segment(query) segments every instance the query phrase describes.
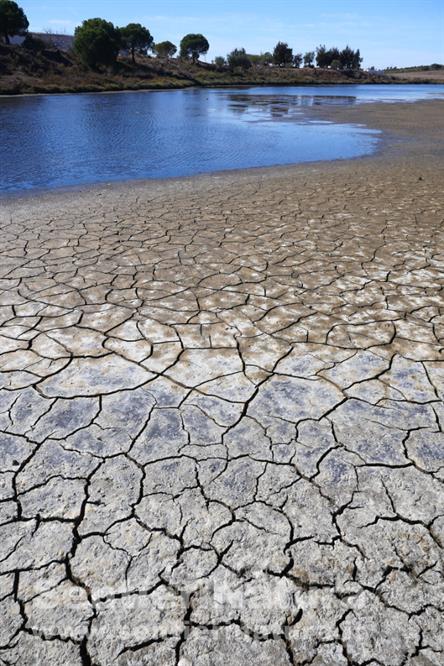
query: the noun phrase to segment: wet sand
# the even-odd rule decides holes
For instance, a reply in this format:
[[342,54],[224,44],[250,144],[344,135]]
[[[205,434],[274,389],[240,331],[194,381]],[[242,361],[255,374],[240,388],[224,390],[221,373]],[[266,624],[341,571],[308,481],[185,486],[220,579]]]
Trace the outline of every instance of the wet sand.
[[385,131],[379,152],[370,158],[159,181],[112,184],[1,200],[0,205],[1,244],[0,283],[0,440],[3,452],[0,515],[1,658],[4,663],[78,666],[139,665],[213,666],[218,665],[441,665],[443,660],[444,398],[444,101],[313,110],[325,119],[361,123]]

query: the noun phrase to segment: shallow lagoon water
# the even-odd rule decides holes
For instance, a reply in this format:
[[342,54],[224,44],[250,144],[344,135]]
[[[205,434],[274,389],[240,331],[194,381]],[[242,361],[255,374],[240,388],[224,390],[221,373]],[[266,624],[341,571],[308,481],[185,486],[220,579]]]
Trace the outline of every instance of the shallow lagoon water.
[[371,154],[377,148],[379,133],[357,125],[322,122],[310,117],[310,107],[322,105],[350,105],[379,101],[413,101],[444,95],[444,85],[396,85],[354,85],[279,87],[255,87],[240,89],[193,89],[173,91],[48,95],[0,98],[0,191],[7,193],[24,190],[43,189],[110,181],[181,176],[222,170],[290,164],[320,160],[347,159]]

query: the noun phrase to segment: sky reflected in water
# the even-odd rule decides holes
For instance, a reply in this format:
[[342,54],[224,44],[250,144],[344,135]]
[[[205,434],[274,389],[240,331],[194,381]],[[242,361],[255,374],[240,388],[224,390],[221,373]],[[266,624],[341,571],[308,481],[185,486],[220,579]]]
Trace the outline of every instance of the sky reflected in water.
[[370,154],[377,148],[379,133],[360,126],[326,122],[310,116],[310,108],[321,105],[348,106],[370,101],[411,101],[444,94],[444,86],[354,86],[348,85],[235,89],[194,89],[173,91],[88,94],[47,95],[0,98],[0,192],[6,192],[145,178],[162,178],[241,168],[280,165],[320,160],[346,159]]

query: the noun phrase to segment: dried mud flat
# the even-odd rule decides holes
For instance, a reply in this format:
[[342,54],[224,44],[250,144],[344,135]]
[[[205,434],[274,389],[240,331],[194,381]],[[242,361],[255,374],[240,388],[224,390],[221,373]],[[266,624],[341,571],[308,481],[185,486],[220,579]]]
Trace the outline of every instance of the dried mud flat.
[[[429,122],[421,144],[412,140],[403,156],[145,184],[139,183],[5,201],[1,205],[0,322],[0,438],[2,454],[0,517],[0,664],[65,666],[154,665],[170,666],[264,665],[367,666],[439,665],[443,664],[444,392],[444,197],[441,149]],[[421,120],[438,107],[424,104],[398,111]]]

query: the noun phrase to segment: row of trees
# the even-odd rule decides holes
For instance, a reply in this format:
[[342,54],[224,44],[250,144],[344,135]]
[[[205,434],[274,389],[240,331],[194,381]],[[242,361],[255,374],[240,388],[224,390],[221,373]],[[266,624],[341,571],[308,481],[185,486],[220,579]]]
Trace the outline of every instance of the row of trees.
[[75,29],[74,40],[74,48],[83,62],[88,66],[93,67],[100,65],[112,65],[116,60],[120,49],[126,49],[131,55],[133,62],[135,62],[135,52],[145,52],[153,47],[155,41],[148,29],[137,23],[132,23],[120,28],[115,27],[112,23],[99,18],[94,18],[83,21],[82,25]]
[[[151,51],[160,57],[173,57],[177,52],[177,46],[168,40],[155,44],[153,37],[148,29],[139,23],[132,23],[120,28],[103,19],[94,18],[86,20],[74,30],[74,48],[84,64],[90,67],[101,65],[112,65],[116,61],[119,51],[123,49],[129,52],[134,63],[136,52],[143,53]],[[216,57],[214,63],[218,68],[249,69],[253,64],[274,65],[281,67],[291,66],[299,68],[302,64],[306,67],[314,67],[315,60],[317,67],[350,70],[359,69],[362,61],[359,49],[355,51],[348,46],[341,50],[336,47],[327,48],[322,44],[314,51],[293,54],[293,49],[285,42],[279,41],[273,51],[258,55],[247,54],[244,48],[235,49],[225,57]],[[10,35],[25,34],[28,28],[28,21],[23,11],[14,0],[0,0],[0,35],[8,44]],[[189,59],[194,63],[209,50],[208,40],[201,34],[188,34],[180,41],[180,57]]]
[[240,68],[247,69],[256,64],[263,65],[275,65],[281,67],[314,67],[315,63],[319,67],[346,70],[359,70],[362,60],[359,49],[355,51],[348,46],[341,50],[335,47],[328,49],[323,45],[319,46],[315,51],[309,51],[305,53],[294,53],[287,43],[279,41],[272,52],[266,52],[260,55],[251,55],[246,53],[245,49],[235,49],[224,58],[220,57],[215,58],[214,63],[218,68],[228,67],[232,69]]
[[362,61],[359,49],[354,51],[347,45],[342,51],[335,47],[327,49],[323,44],[316,49],[316,62],[317,66],[323,68],[330,67],[336,69],[354,70],[359,69]]
[[[161,57],[171,57],[177,52],[177,48],[171,41],[166,41],[155,44],[152,36],[147,28],[137,23],[131,23],[124,27],[118,28],[111,23],[99,18],[84,20],[82,25],[75,29],[74,40],[74,49],[85,64],[91,67],[99,65],[110,65],[114,63],[120,50],[125,48],[131,55],[132,59],[135,63],[135,52],[146,53],[151,50]],[[186,58],[196,62],[201,54],[206,53],[210,47],[206,38],[200,34],[188,34],[180,42],[180,54],[182,58]]]

